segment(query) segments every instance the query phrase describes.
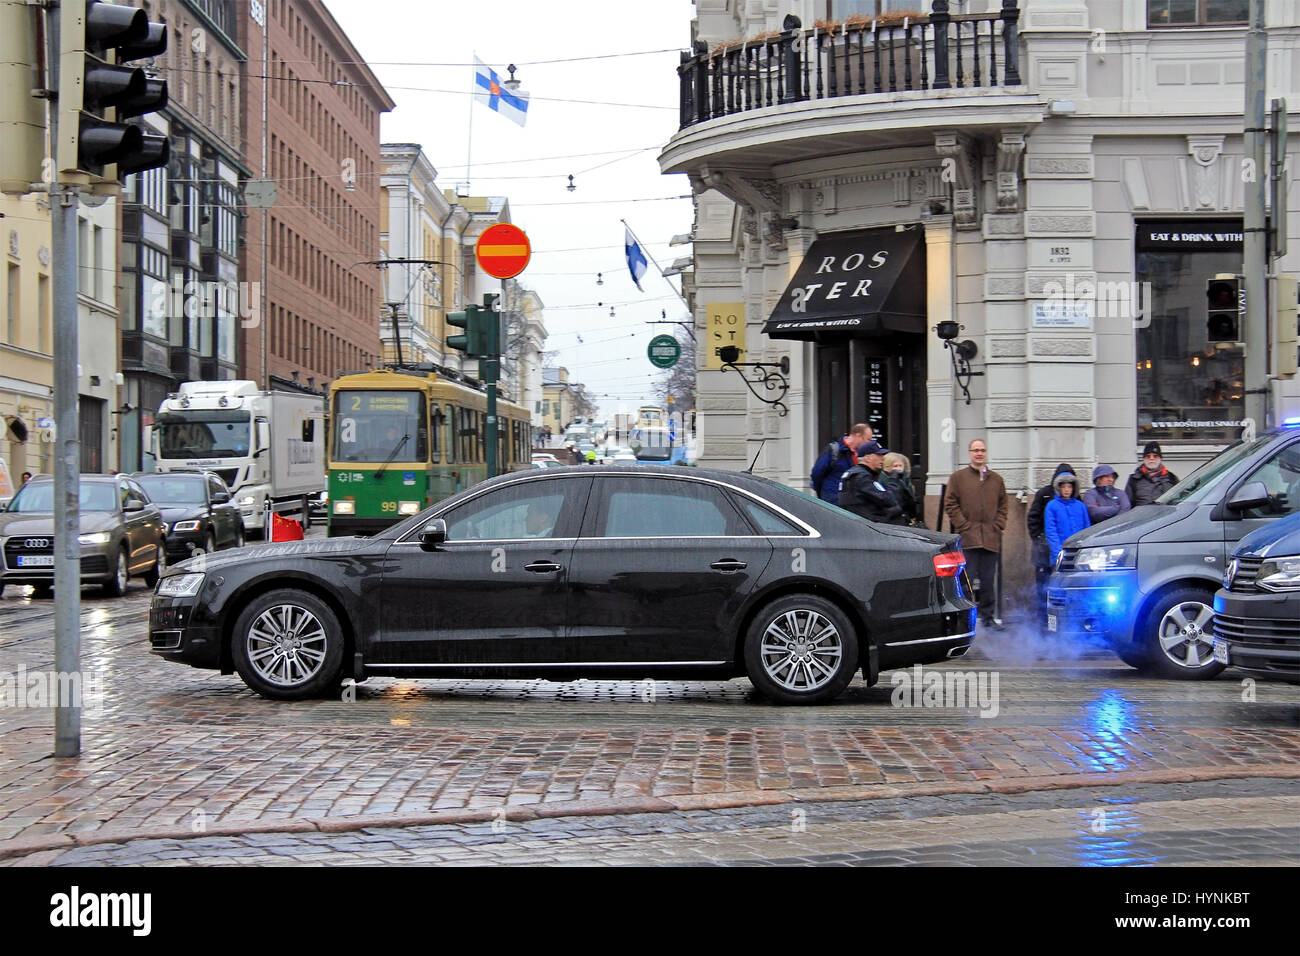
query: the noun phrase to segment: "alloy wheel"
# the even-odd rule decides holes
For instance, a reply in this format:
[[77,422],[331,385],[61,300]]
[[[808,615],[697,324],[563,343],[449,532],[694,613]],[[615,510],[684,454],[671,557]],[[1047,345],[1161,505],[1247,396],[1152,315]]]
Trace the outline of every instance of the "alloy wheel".
[[761,641],[760,650],[762,665],[769,678],[780,687],[797,692],[815,691],[828,683],[837,675],[843,652],[842,638],[834,624],[818,612],[810,609],[791,609],[780,614],[768,624]]
[[309,681],[321,668],[326,656],[327,634],[316,616],[304,607],[290,604],[277,604],[266,609],[253,622],[246,633],[247,658],[260,677],[269,683],[281,687],[294,687]]
[[1212,633],[1213,609],[1205,604],[1197,601],[1187,601],[1172,606],[1165,614],[1158,625],[1157,638],[1160,647],[1166,658],[1178,666],[1189,668],[1201,667],[1213,660],[1213,642]]

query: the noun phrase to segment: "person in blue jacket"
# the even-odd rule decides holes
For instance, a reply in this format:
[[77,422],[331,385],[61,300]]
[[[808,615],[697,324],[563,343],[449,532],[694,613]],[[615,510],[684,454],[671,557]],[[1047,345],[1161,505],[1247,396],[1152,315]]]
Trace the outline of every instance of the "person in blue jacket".
[[1047,505],[1044,512],[1044,522],[1051,561],[1055,564],[1065,541],[1076,532],[1089,527],[1091,523],[1088,508],[1083,502],[1074,496],[1077,485],[1077,476],[1067,472],[1057,476],[1054,481],[1056,495]]
[[810,487],[817,497],[832,504],[838,504],[841,480],[847,470],[857,465],[856,451],[859,446],[873,438],[873,429],[863,422],[854,425],[849,433],[838,440],[829,444],[814,464],[810,477]]

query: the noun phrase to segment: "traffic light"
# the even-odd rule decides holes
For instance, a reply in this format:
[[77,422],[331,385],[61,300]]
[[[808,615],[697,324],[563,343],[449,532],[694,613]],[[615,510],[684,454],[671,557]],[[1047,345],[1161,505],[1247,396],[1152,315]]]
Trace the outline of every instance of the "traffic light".
[[484,303],[480,313],[485,335],[484,346],[485,354],[490,356],[499,357],[501,353],[501,344],[505,338],[501,325],[504,316],[496,307],[500,297],[496,294],[486,294],[484,298]]
[[43,50],[37,51],[37,18],[41,16],[39,8],[17,0],[0,0],[0,191],[20,195],[28,193],[32,184],[43,181],[44,138],[46,121],[44,102],[32,94],[44,81],[31,64],[43,62]]
[[142,9],[91,0],[64,0],[60,13],[59,127],[55,158],[61,174],[80,173],[105,180],[166,165],[170,157],[167,137],[143,132],[139,126],[118,122],[165,108],[168,98],[167,82],[148,78],[143,69],[126,65],[130,61],[157,56],[167,49],[167,33],[163,23],[150,23]]
[[1272,313],[1270,319],[1275,376],[1279,378],[1291,378],[1297,374],[1300,333],[1298,326],[1298,303],[1297,280],[1296,275],[1278,274],[1275,279]]
[[447,325],[466,330],[464,334],[449,335],[445,341],[449,347],[463,352],[467,357],[482,357],[488,354],[486,349],[487,345],[483,318],[479,305],[468,303],[464,311],[447,313],[446,319]]
[[1211,342],[1234,342],[1239,341],[1240,320],[1244,312],[1244,302],[1241,277],[1221,274],[1207,281],[1206,293],[1207,301],[1207,340]]

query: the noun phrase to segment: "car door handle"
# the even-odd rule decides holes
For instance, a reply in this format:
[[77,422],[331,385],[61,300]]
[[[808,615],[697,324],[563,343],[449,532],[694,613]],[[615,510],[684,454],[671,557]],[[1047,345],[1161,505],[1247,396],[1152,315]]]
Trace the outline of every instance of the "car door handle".
[[536,561],[524,567],[524,570],[535,573],[549,573],[561,571],[563,566],[550,562],[540,561]]
[[721,572],[728,573],[743,570],[747,568],[747,563],[734,559],[723,559],[714,562],[709,566],[713,569]]

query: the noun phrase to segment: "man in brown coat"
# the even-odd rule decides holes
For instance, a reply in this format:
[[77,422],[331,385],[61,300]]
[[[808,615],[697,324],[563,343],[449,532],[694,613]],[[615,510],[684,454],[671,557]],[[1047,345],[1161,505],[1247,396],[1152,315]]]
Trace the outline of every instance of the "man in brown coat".
[[996,617],[1000,544],[1006,525],[1008,513],[1005,485],[1001,476],[987,468],[987,446],[984,440],[976,438],[969,445],[969,466],[958,470],[949,478],[944,506],[954,532],[960,535],[970,577],[979,581],[979,617],[985,626],[998,630],[1003,628],[1001,620]]

